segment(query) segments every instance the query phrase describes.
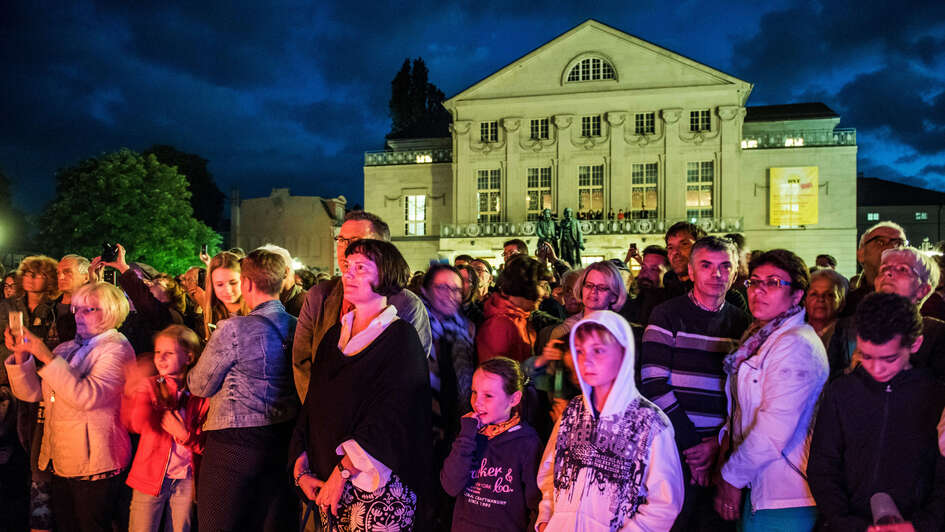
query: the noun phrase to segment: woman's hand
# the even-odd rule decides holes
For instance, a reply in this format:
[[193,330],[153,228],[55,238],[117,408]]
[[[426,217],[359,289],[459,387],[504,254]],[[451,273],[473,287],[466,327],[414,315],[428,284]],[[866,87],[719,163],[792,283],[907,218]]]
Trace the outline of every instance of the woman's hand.
[[550,361],[560,361],[563,357],[563,348],[564,342],[560,339],[548,341],[542,350],[542,354],[535,360],[535,365],[536,369],[547,366]]
[[476,421],[477,425],[477,430],[481,428],[482,428],[482,422],[480,418],[479,414],[474,411],[471,411],[461,417],[468,418],[470,418]]
[[740,519],[740,510],[742,495],[741,489],[734,487],[726,481],[720,475],[717,487],[717,492],[714,501],[715,510],[723,519],[732,521]]
[[206,312],[205,304],[206,302],[206,292],[200,287],[195,285],[187,291],[191,298]]
[[11,346],[12,340],[12,335],[9,336],[9,342],[6,335],[9,335],[9,328],[5,334],[5,342],[8,348],[14,352],[16,364],[20,364],[26,361],[26,360],[31,353],[37,360],[47,365],[54,357],[52,353],[39,337],[32,333],[28,328],[24,327],[22,339]]
[[316,504],[324,511],[330,508],[332,515],[337,516],[338,505],[344,490],[346,480],[342,478],[339,469],[335,467],[328,479],[321,487],[315,500]]
[[[323,486],[324,482],[316,478],[309,470],[309,461],[307,452],[302,452],[295,462],[293,469],[293,476],[298,479],[297,484],[307,499],[314,501],[320,490]],[[306,472],[303,476],[302,472]]]

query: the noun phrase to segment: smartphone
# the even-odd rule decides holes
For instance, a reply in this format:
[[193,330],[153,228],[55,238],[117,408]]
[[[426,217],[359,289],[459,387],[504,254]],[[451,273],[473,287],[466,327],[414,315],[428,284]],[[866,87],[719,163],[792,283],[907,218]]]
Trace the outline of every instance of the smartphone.
[[118,248],[117,244],[113,244],[106,242],[102,246],[101,260],[104,262],[113,262],[117,260],[118,256]]
[[637,249],[637,245],[636,243],[632,243],[630,244],[630,248],[632,251],[636,251]]
[[200,250],[201,255],[208,255],[208,246],[209,245],[205,244],[201,246],[201,252]]
[[19,343],[23,337],[23,329],[24,325],[23,320],[23,311],[9,311],[9,326],[11,334],[14,338],[14,343]]
[[117,278],[116,274],[117,270],[110,268],[105,268],[103,275],[103,281],[113,285],[117,285]]

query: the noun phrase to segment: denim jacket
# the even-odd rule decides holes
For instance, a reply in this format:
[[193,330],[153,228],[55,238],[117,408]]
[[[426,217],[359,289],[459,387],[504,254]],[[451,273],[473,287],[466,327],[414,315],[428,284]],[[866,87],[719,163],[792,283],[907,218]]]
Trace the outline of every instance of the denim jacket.
[[220,321],[198,361],[188,374],[187,383],[192,394],[209,398],[209,409],[203,430],[266,426],[293,420],[298,412],[299,404],[294,385],[291,361],[291,345],[297,320],[287,313],[280,300],[271,300],[256,306],[248,316],[238,316]]

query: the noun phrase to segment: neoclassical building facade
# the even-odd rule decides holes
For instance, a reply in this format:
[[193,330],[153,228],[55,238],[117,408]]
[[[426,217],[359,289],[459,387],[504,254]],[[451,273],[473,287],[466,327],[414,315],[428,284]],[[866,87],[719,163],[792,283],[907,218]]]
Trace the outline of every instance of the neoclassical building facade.
[[855,270],[856,216],[856,131],[837,127],[841,117],[822,104],[746,107],[752,84],[590,19],[444,102],[453,119],[450,138],[389,141],[385,150],[364,154],[365,207],[390,222],[393,238],[414,269],[423,269],[430,259],[451,258],[462,252],[499,261],[503,241],[521,237],[533,247],[536,241],[534,220],[545,207],[560,217],[565,208],[601,218],[582,221],[585,237],[584,262],[624,256],[631,241],[641,247],[662,241],[662,232],[675,221],[690,220],[712,233],[743,232],[754,250],[784,247],[795,250],[811,263],[816,253],[829,252],[838,258],[845,274]]

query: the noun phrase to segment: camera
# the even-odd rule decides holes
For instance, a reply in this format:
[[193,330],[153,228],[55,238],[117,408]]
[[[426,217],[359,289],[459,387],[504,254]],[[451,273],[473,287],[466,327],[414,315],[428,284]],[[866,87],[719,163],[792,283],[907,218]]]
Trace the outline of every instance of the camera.
[[105,242],[102,247],[101,260],[104,262],[113,262],[117,260],[118,256],[118,244],[112,244]]

